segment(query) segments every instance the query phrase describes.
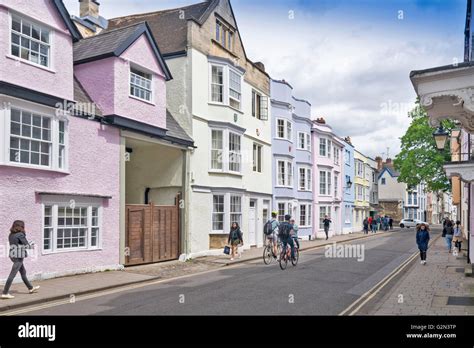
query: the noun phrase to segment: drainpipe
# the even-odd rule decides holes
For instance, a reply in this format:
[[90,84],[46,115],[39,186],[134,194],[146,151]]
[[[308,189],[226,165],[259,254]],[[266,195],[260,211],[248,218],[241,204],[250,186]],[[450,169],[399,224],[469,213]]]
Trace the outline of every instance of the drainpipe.
[[149,193],[151,189],[150,187],[147,187],[145,190],[144,204],[147,205],[149,204]]

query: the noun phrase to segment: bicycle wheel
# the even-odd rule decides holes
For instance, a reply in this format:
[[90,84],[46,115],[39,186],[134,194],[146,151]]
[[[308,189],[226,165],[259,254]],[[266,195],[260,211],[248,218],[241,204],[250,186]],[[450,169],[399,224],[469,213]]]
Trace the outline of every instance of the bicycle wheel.
[[293,266],[296,266],[298,262],[299,258],[299,249],[297,248],[295,248],[295,259],[291,261]]
[[266,265],[270,264],[273,258],[272,251],[272,250],[271,246],[268,245],[264,248],[263,253],[263,260]]
[[288,260],[286,255],[286,251],[281,251],[280,255],[279,264],[281,269],[284,270],[288,267],[287,266]]

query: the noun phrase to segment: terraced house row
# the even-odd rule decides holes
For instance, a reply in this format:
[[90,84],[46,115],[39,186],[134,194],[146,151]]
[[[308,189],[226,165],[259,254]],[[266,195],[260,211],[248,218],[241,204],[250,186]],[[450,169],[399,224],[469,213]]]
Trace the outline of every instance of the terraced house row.
[[[371,189],[376,171],[369,158],[354,149],[350,139],[337,136],[323,118],[312,119],[310,102],[295,97],[290,83],[270,77],[263,63],[253,61],[247,56],[230,0],[212,0],[181,8],[108,19],[101,17],[99,2],[92,0],[79,0],[80,16],[70,16],[61,0],[39,0],[32,2],[0,0],[0,206],[0,230],[7,232],[13,219],[25,220],[29,238],[37,244],[29,270],[38,279],[75,273],[121,268],[127,265],[150,263],[222,252],[232,222],[239,222],[244,233],[245,248],[264,245],[263,225],[275,210],[281,220],[286,213],[292,214],[300,226],[300,238],[320,238],[323,232],[322,219],[326,214],[332,218],[331,235],[362,230],[362,219],[377,212]],[[1,262],[0,279],[6,279],[9,264]],[[3,252],[8,247],[5,238],[0,241]]]

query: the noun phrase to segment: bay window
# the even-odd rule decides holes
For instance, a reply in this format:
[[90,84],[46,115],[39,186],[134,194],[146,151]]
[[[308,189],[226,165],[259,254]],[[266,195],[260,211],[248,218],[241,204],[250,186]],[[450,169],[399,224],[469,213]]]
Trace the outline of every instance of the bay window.
[[292,141],[292,124],[289,120],[283,119],[277,119],[277,138],[284,139],[291,141]]
[[237,194],[225,193],[214,193],[212,196],[212,231],[219,233],[228,233],[231,227],[232,223],[237,222],[240,226],[242,223],[242,196]]
[[241,107],[241,75],[238,74],[232,70],[229,70],[230,75],[229,92],[229,100],[230,104],[233,108],[240,109]]
[[224,84],[223,67],[221,66],[212,66],[211,90],[211,98],[212,102],[224,103]]
[[293,187],[293,169],[292,162],[287,160],[277,160],[277,182],[278,186],[289,187]]
[[312,189],[312,172],[310,168],[300,167],[299,170],[299,190],[304,191],[311,191]]
[[219,171],[226,172],[241,173],[242,169],[241,162],[242,162],[241,145],[242,138],[241,134],[236,133],[226,129],[211,129],[210,156],[210,171]]
[[311,151],[311,138],[309,133],[299,132],[298,133],[298,149],[303,150]]
[[242,106],[242,73],[236,69],[232,69],[229,65],[212,63],[210,65],[210,98],[211,102],[226,105],[238,110],[240,110]]

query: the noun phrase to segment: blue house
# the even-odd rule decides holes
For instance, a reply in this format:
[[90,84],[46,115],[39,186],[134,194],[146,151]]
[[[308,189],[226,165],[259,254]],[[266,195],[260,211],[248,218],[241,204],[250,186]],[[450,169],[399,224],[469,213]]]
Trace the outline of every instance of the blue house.
[[285,214],[290,214],[299,226],[299,236],[303,239],[308,239],[313,233],[312,219],[313,215],[313,184],[311,128],[311,104],[304,100],[298,99],[293,96],[293,87],[285,81],[271,80],[272,133],[273,189],[273,211],[278,211],[278,220],[283,221]]
[[354,181],[355,169],[354,150],[354,146],[352,145],[350,137],[343,138],[345,144],[344,151],[344,165],[343,169],[344,171],[343,175],[344,180],[343,185],[343,193],[344,191],[343,200],[343,211],[342,220],[343,234],[352,233],[353,231],[352,221],[355,197]]

